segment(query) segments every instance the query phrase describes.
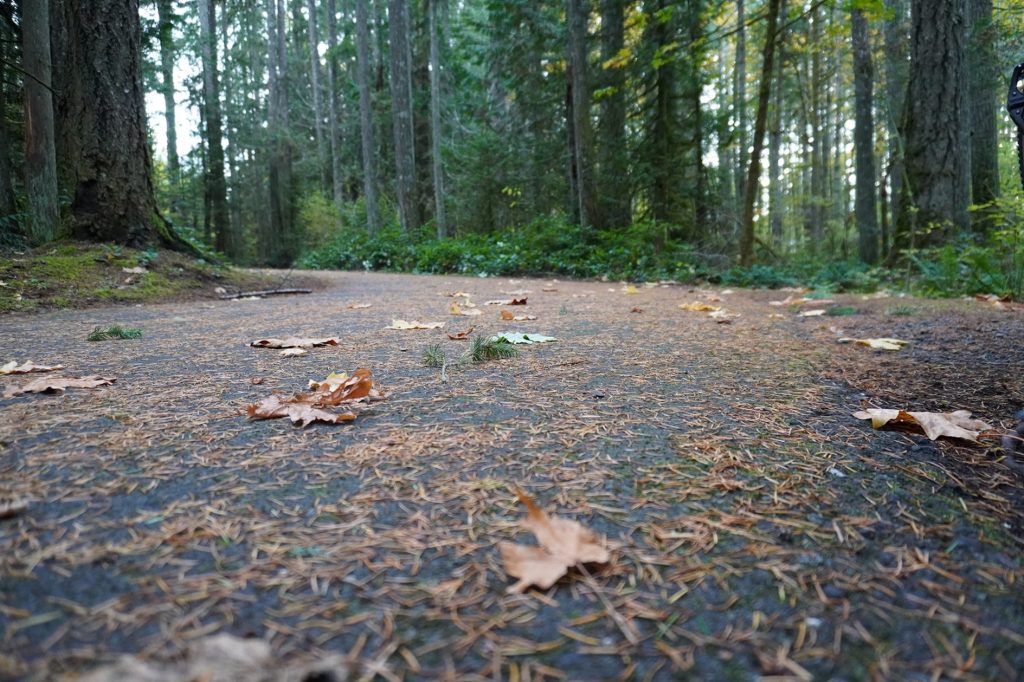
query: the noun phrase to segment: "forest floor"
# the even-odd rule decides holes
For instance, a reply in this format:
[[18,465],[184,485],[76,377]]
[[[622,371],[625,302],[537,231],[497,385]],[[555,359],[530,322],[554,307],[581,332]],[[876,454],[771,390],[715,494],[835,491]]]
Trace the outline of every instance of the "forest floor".
[[[0,497],[28,503],[0,521],[0,679],[70,679],[128,652],[149,660],[175,659],[195,642],[220,631],[267,641],[276,660],[290,666],[327,657],[357,679],[656,679],[1019,679],[1024,662],[1024,476],[1006,465],[990,438],[977,445],[877,429],[851,415],[864,406],[933,410],[968,409],[1002,431],[1024,403],[1024,310],[977,301],[930,301],[845,295],[826,301],[769,305],[797,293],[598,283],[319,272],[314,295],[249,300],[194,302],[7,315],[0,325],[1,359],[64,364],[62,375],[115,377],[112,386],[0,399]],[[553,588],[513,594],[496,544],[503,540],[532,545],[513,487],[528,491],[546,511],[577,520],[608,539],[612,560],[583,574],[574,569]],[[385,396],[347,424],[295,427],[287,420],[249,421],[245,407],[271,394],[304,390],[308,380],[367,367]],[[557,342],[522,347],[519,356],[440,371],[423,365],[423,349],[439,342],[452,357],[467,346],[446,336],[472,325],[482,334],[513,330],[555,335]],[[339,342],[296,358],[247,345],[258,338],[291,336],[337,337]],[[143,329],[143,338],[88,343],[88,330],[111,321]],[[896,353],[836,342],[838,336],[905,338],[911,345]],[[538,320],[506,323],[485,300],[527,296],[513,311]],[[470,292],[482,316],[449,316],[450,292]],[[384,331],[393,318],[446,322],[442,331]],[[702,301],[740,315],[727,324],[679,305]],[[0,376],[4,390],[47,375]],[[843,314],[801,317],[811,307]]]

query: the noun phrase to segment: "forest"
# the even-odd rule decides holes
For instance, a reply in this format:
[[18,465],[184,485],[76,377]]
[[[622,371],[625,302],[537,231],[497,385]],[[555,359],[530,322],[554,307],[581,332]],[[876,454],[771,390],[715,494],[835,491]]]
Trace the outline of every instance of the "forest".
[[1010,70],[1024,54],[1019,26],[1024,4],[986,0],[462,0],[235,0],[71,1],[0,3],[3,85],[0,95],[0,240],[7,249],[38,245],[63,237],[141,245],[157,240],[249,265],[449,272],[691,279],[708,275],[768,286],[818,273],[852,289],[898,278],[930,293],[1022,294],[1024,262],[1014,128],[1002,107]]

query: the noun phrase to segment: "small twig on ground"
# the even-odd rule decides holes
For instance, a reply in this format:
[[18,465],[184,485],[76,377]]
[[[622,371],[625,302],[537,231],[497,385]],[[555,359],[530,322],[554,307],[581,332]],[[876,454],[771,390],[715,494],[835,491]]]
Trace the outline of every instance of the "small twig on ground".
[[290,288],[284,289],[279,288],[277,289],[240,292],[233,294],[227,294],[219,296],[220,300],[228,300],[251,297],[261,297],[277,295],[306,294],[312,293],[311,289]]

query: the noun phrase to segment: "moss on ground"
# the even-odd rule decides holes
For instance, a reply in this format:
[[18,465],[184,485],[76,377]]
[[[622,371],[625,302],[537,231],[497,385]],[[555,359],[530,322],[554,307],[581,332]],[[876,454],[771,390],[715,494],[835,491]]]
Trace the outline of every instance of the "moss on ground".
[[[113,245],[63,241],[22,253],[0,254],[0,312],[25,312],[43,309],[66,309],[121,302],[148,303],[214,296],[216,287],[228,289],[263,288],[272,284],[269,278],[254,273],[212,264],[171,251],[139,250]],[[125,272],[138,267],[145,267],[145,272]]]

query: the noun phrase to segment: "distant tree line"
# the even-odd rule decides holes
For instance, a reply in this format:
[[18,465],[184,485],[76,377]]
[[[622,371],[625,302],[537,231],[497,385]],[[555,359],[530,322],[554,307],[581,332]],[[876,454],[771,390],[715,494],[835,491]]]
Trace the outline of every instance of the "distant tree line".
[[[240,262],[286,265],[325,233],[309,231],[307,216],[318,209],[344,228],[376,232],[390,225],[416,235],[496,231],[555,216],[597,230],[617,230],[640,220],[664,223],[668,237],[747,263],[798,254],[878,263],[965,232],[988,230],[986,209],[1000,194],[1000,139],[1011,139],[998,111],[1005,72],[1024,55],[1014,17],[1024,10],[1021,0],[1010,0],[995,17],[991,0],[425,0],[194,0],[71,0],[0,2],[0,211],[4,242],[43,243],[62,235],[140,244],[157,240],[181,246],[179,230]],[[184,146],[179,123],[189,108],[200,123]],[[148,92],[163,108],[146,121],[143,99]]]

